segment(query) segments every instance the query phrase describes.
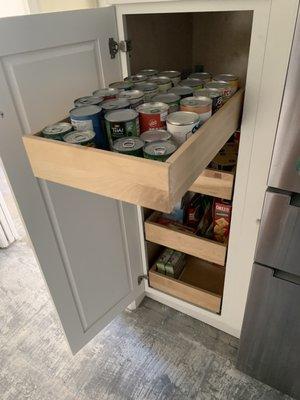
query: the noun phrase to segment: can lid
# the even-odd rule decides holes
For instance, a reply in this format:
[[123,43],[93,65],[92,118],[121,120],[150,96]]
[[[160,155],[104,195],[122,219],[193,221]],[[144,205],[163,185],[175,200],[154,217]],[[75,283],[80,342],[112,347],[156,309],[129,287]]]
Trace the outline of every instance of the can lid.
[[234,81],[238,80],[238,77],[236,75],[232,74],[223,73],[221,74],[215,75],[213,78],[214,81],[225,81],[227,82]]
[[97,96],[98,95],[95,95],[91,96],[86,96],[79,98],[74,101],[74,104],[77,108],[78,106],[93,105],[97,105],[101,102],[103,101],[103,97]]
[[222,93],[219,89],[215,88],[203,88],[196,90],[194,93],[194,97],[206,97],[213,98],[218,97],[222,95]]
[[50,135],[54,135],[61,134],[69,132],[73,129],[71,124],[67,122],[61,122],[59,123],[53,124],[46,127],[42,130],[42,133],[45,134]]
[[101,107],[94,105],[89,105],[87,106],[77,107],[70,110],[70,116],[73,117],[81,117],[93,115],[100,113],[102,109]]
[[168,111],[169,107],[167,104],[160,102],[150,102],[148,103],[144,103],[137,107],[137,111],[140,113],[149,114],[156,114]]
[[187,86],[192,87],[199,86],[203,84],[203,80],[195,78],[189,78],[185,79],[180,82],[179,81],[179,85],[183,86]]
[[222,88],[226,88],[230,87],[230,83],[225,81],[212,81],[205,84],[206,89],[207,88],[215,88],[219,89]]
[[167,71],[163,71],[159,72],[158,76],[165,76],[170,78],[174,78],[179,77],[181,76],[181,72],[174,70],[165,70]]
[[139,74],[146,75],[147,77],[155,75],[159,74],[158,73],[158,71],[154,69],[143,69],[137,72],[137,74]]
[[130,121],[138,117],[138,113],[135,110],[131,109],[122,109],[120,110],[110,111],[105,114],[105,120],[106,120],[110,122],[123,122]]
[[212,99],[208,97],[200,96],[196,97],[195,96],[191,97],[187,97],[181,100],[180,104],[186,106],[193,106],[191,107],[204,106],[211,105],[212,103]]
[[156,156],[157,155],[169,155],[173,154],[177,147],[174,142],[168,141],[155,141],[157,142],[152,142],[145,145],[144,150],[145,153]]
[[110,87],[108,88],[101,88],[93,92],[93,95],[96,96],[104,97],[109,96],[114,96],[118,95],[119,91],[117,88]]
[[143,91],[135,89],[132,90],[124,91],[120,93],[119,98],[123,98],[131,100],[132,99],[138,99],[143,97],[144,95]]
[[188,78],[194,78],[198,79],[203,80],[211,79],[211,74],[208,72],[196,72],[191,74],[190,74]]
[[119,82],[114,82],[110,84],[109,83],[109,87],[116,88],[120,90],[124,89],[128,89],[132,88],[133,83],[129,81],[117,81]]
[[93,140],[95,136],[95,132],[91,130],[87,130],[85,131],[74,131],[67,134],[63,137],[63,140],[66,142],[75,144],[79,144],[88,142]]
[[139,82],[141,83],[137,83],[133,86],[137,89],[145,92],[157,90],[158,89],[158,85],[156,83],[150,82]]
[[167,76],[153,76],[149,78],[149,82],[152,82],[157,84],[158,85],[168,84],[171,83],[171,79]]
[[173,93],[180,96],[182,95],[186,95],[191,94],[193,93],[193,89],[191,87],[187,86],[179,85],[181,86],[176,86],[168,90],[168,93]]
[[126,108],[130,106],[130,104],[128,100],[124,98],[117,98],[119,99],[115,99],[107,100],[105,101],[101,104],[103,109],[106,111],[111,110],[115,110],[123,108]]
[[125,137],[127,138],[122,138],[118,139],[113,142],[113,149],[116,151],[127,152],[125,151],[132,152],[130,151],[141,149],[144,145],[144,141],[139,138],[135,137]]
[[143,132],[140,136],[140,137],[144,142],[149,143],[159,141],[166,141],[170,139],[171,139],[172,135],[168,131],[160,129],[156,129],[154,130],[150,130]]
[[175,102],[177,102],[180,100],[180,96],[174,93],[167,92],[169,93],[163,93],[155,95],[152,100],[158,102],[162,102],[168,104]]
[[173,125],[177,125],[179,126],[196,124],[199,122],[200,118],[198,114],[193,112],[185,111],[178,111],[172,113],[167,116],[167,123],[169,123]]
[[136,75],[132,75],[125,78],[125,81],[131,81],[129,82],[136,83],[146,81],[148,77],[146,75],[142,74],[134,74]]

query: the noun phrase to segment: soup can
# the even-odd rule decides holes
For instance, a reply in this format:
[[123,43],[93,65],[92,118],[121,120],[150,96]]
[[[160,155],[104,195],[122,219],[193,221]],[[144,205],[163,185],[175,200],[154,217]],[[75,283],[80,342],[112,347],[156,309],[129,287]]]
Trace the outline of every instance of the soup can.
[[144,141],[137,137],[124,137],[118,139],[113,142],[112,149],[115,153],[116,152],[128,155],[140,157],[143,157],[143,153]]
[[150,102],[152,99],[154,95],[158,94],[158,87],[155,83],[149,82],[142,82],[134,85],[134,89],[140,90],[140,91],[144,92],[144,101],[146,102]]
[[232,89],[232,95],[238,90],[239,86],[239,79],[236,75],[232,74],[219,74],[213,77],[213,81],[224,81],[229,83]]
[[173,86],[177,86],[181,80],[181,72],[173,70],[165,70],[167,71],[162,71],[157,75],[160,76],[164,76],[170,78],[173,85]]
[[168,115],[166,123],[167,123],[167,130],[171,133],[174,140],[179,146],[185,142],[198,128],[200,123],[200,119],[198,114],[194,112],[184,111],[179,111]]
[[237,143],[227,142],[212,161],[209,165],[209,167],[215,169],[223,171],[232,171],[235,167],[237,163],[238,151],[238,145]]
[[192,88],[193,90],[194,91],[198,89],[199,89],[203,88],[204,84],[202,80],[195,78],[188,78],[183,80],[178,84],[182,86],[187,86]]
[[93,96],[98,96],[103,98],[103,101],[111,99],[113,99],[117,98],[118,94],[119,94],[119,90],[115,88],[101,88],[103,89],[99,89],[93,92]]
[[94,95],[92,96],[87,96],[79,98],[74,101],[74,106],[76,107],[80,107],[90,105],[95,105],[99,106],[102,102],[103,101],[103,97],[102,97]]
[[175,143],[171,141],[159,141],[155,142],[152,142],[145,145],[143,149],[144,158],[155,160],[163,162],[165,161],[176,151],[177,147]]
[[187,86],[183,86],[179,85],[179,86],[174,87],[170,89],[169,89],[168,93],[173,93],[177,95],[182,99],[186,97],[190,97],[193,96],[193,90],[192,88]]
[[118,82],[114,82],[110,84],[109,85],[110,88],[114,88],[118,89],[119,92],[126,90],[131,90],[133,87],[133,83],[129,81],[120,81]]
[[119,98],[123,98],[127,100],[128,100],[129,104],[130,102],[131,108],[136,108],[136,107],[144,102],[144,94],[143,92],[139,90],[133,89],[134,90],[130,90],[121,92]]
[[125,78],[125,81],[129,81],[133,83],[134,84],[147,81],[148,77],[146,75],[140,74],[135,74],[137,75],[132,75]]
[[169,108],[167,104],[160,102],[148,102],[150,103],[145,103],[139,106],[137,110],[139,114],[140,128],[141,133],[150,130],[155,129],[166,128],[166,120]]
[[113,99],[104,101],[101,105],[103,109],[104,114],[105,113],[109,111],[121,109],[125,109],[130,108],[130,104],[127,98],[117,98],[117,99]]
[[233,92],[232,88],[228,82],[222,81],[211,81],[205,85],[205,88],[213,89],[217,89],[221,91],[222,92],[222,96],[223,104],[227,102],[231,96],[232,96]]
[[210,81],[211,81],[211,74],[208,72],[196,72],[189,75],[189,78],[194,78],[199,79],[203,82],[206,83]]
[[46,138],[56,140],[60,140],[62,141],[65,135],[73,130],[73,128],[71,124],[67,122],[58,122],[60,123],[53,124],[46,127],[42,130],[42,136]]
[[105,134],[103,128],[101,121],[101,111],[102,111],[101,107],[94,105],[87,106],[77,107],[70,111],[70,119],[73,126],[77,131],[86,131],[91,130],[95,132],[95,140],[97,147],[104,148],[102,149],[107,149],[107,139]]
[[87,130],[85,131],[74,131],[69,133],[64,136],[64,141],[71,144],[75,144],[90,147],[95,147],[95,132],[91,130]]
[[156,76],[158,73],[158,71],[154,69],[143,69],[137,72],[137,74],[148,76],[146,77],[148,78],[152,76]]
[[153,83],[157,84],[159,93],[160,92],[163,93],[167,92],[171,87],[172,89],[172,82],[170,78],[165,76],[153,76],[148,79],[148,81]]
[[212,101],[210,98],[206,97],[188,97],[183,99],[182,99],[180,103],[180,110],[183,111],[189,111],[194,112],[198,114],[202,123],[204,122],[211,117],[212,113]]
[[179,110],[180,100],[180,96],[177,95],[173,93],[169,93],[168,91],[168,93],[164,93],[158,94],[153,97],[153,101],[156,102],[160,102],[168,104],[169,108],[169,113],[171,113]]
[[223,102],[222,95],[222,91],[218,89],[208,88],[202,88],[204,89],[200,89],[194,92],[194,97],[199,97],[197,96],[204,97],[208,97],[212,99],[212,112],[213,114],[222,106]]
[[149,143],[159,141],[166,141],[171,139],[172,137],[171,133],[166,130],[159,129],[156,129],[152,130],[146,131],[140,135],[140,137],[145,143]]
[[130,109],[119,110],[111,111],[106,113],[105,118],[106,129],[110,145],[112,149],[114,141],[121,138],[133,136],[138,137],[140,132],[139,127],[138,113],[134,110]]

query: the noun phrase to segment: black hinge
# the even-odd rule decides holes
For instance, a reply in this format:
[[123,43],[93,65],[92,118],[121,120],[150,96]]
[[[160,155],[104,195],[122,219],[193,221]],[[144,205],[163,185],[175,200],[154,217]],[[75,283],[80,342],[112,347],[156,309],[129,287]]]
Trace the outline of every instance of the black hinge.
[[111,58],[112,59],[114,59],[119,50],[120,51],[125,52],[129,52],[133,49],[132,48],[131,40],[126,40],[119,42],[119,43],[114,40],[114,38],[109,38],[109,50]]
[[143,280],[148,280],[148,275],[144,274],[145,275],[139,275],[137,279],[138,281],[138,285],[139,285],[141,284]]

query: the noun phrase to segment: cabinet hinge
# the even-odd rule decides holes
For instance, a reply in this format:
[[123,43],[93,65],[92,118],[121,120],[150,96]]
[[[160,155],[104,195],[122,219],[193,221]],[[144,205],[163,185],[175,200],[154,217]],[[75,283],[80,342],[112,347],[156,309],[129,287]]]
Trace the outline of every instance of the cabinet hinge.
[[114,59],[119,50],[120,51],[128,53],[132,50],[132,47],[131,40],[127,40],[121,41],[119,43],[114,40],[114,38],[109,38],[109,50],[111,58],[112,59]]
[[140,285],[144,279],[148,281],[148,275],[144,274],[143,275],[139,275],[137,279],[138,283],[138,285]]

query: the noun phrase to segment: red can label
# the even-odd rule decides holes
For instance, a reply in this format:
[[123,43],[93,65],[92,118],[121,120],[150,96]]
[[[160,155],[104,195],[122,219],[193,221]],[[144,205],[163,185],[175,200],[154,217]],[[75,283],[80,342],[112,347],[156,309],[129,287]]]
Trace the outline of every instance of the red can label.
[[141,133],[145,132],[145,131],[157,129],[162,129],[166,128],[166,126],[167,110],[166,112],[156,113],[158,114],[150,113],[152,114],[141,113],[139,114],[140,128]]

